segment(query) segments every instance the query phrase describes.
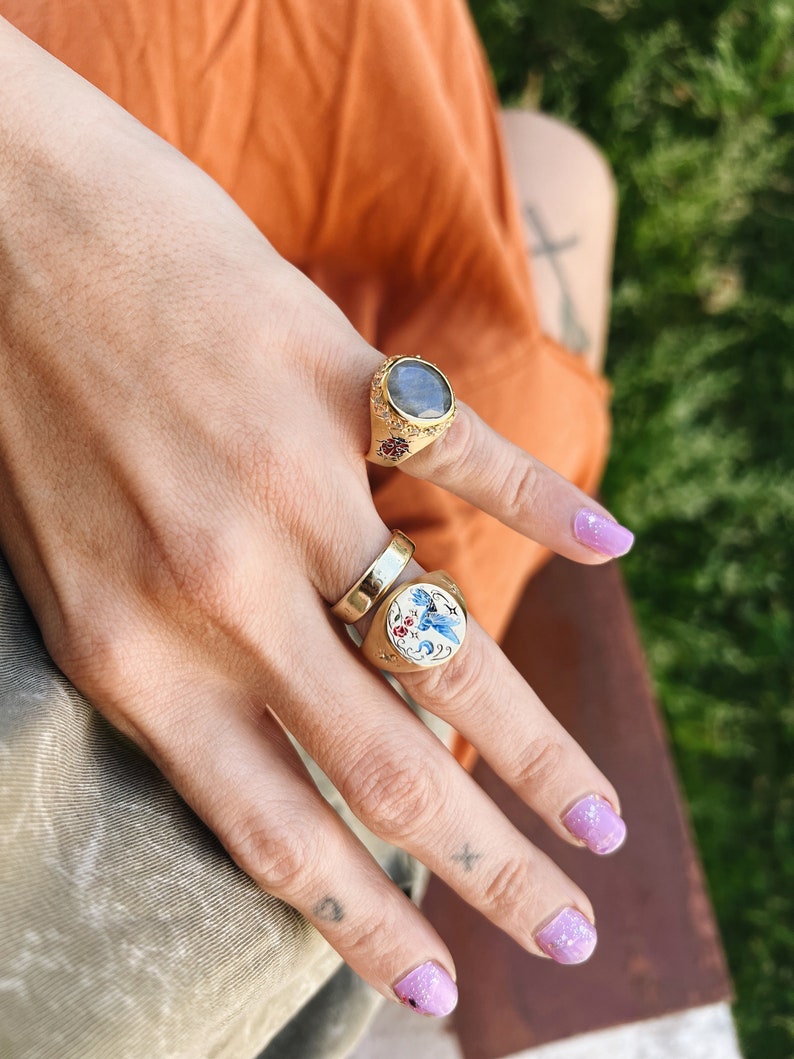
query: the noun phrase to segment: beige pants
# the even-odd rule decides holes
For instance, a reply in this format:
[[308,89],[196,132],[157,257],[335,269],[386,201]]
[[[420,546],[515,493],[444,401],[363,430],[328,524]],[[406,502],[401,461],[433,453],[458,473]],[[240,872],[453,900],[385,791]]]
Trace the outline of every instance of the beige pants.
[[[26,606],[4,562],[0,563],[0,1057],[15,1059],[251,1059],[266,1046],[267,1059],[334,1059],[348,1054],[380,999],[348,970],[321,936],[292,908],[262,891],[233,864],[219,843],[142,754],[104,721],[51,663]],[[405,854],[365,834],[323,778],[315,771],[324,792],[357,829],[389,874],[413,897],[420,896],[427,872]],[[289,1021],[313,998],[313,1002],[291,1026]]]

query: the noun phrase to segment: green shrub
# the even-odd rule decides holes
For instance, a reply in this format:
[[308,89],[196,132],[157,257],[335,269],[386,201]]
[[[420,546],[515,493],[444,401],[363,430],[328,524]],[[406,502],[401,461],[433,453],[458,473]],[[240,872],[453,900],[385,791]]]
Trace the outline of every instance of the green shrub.
[[639,536],[625,565],[653,675],[666,714],[738,993],[737,1017],[746,1059],[789,1059],[794,1053],[794,570],[794,195],[794,0],[686,0],[556,0],[553,4],[516,0],[470,0],[505,101],[523,96],[575,124],[600,144],[614,168],[621,196],[608,369],[615,385],[613,454],[604,487],[607,503]]

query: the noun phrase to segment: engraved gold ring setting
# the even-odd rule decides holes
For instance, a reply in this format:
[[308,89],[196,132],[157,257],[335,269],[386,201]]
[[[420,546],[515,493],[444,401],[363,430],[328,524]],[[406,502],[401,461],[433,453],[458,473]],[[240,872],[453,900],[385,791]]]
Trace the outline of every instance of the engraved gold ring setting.
[[361,646],[362,654],[379,669],[394,673],[420,670],[446,663],[457,653],[464,641],[467,622],[467,610],[463,594],[450,576],[443,571],[425,573],[394,588],[381,603]]
[[[467,625],[467,611],[464,596],[449,574],[441,571],[426,573],[394,586],[414,554],[414,543],[398,530],[393,531],[388,545],[331,609],[334,616],[352,626],[374,609],[373,620],[360,645],[364,658],[383,671],[401,673],[444,664],[455,655],[463,643]],[[406,460],[441,436],[449,427],[456,413],[455,397],[448,379],[437,367],[417,356],[397,356],[387,359],[373,375],[370,388],[371,444],[366,459],[382,466],[393,466]]]
[[399,673],[440,665],[450,660],[462,646],[467,626],[467,610],[464,596],[450,575],[443,571],[425,573],[392,587],[414,554],[414,543],[399,530],[394,530],[388,544],[359,579],[331,609],[333,615],[352,626],[374,609],[374,618],[360,646],[363,656],[380,670]]
[[448,379],[437,367],[417,356],[396,356],[386,360],[372,377],[370,396],[371,428],[371,446],[366,458],[371,462],[383,466],[394,466],[416,454],[443,434],[451,424],[456,412],[455,396]]

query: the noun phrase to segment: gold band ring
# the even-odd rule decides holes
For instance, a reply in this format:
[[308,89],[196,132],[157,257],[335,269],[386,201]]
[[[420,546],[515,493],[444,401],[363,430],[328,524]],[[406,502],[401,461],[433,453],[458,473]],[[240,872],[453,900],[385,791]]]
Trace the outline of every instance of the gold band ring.
[[434,441],[448,429],[456,413],[456,406],[453,390],[445,375],[435,366],[417,356],[397,356],[389,359],[375,372],[371,383],[370,402],[372,437],[366,460],[384,466],[392,466],[409,458]]
[[353,624],[359,620],[382,598],[405,568],[415,552],[415,544],[399,530],[394,530],[389,543],[360,578],[331,609],[333,614],[347,624]]
[[434,571],[403,583],[389,593],[381,604],[361,645],[363,655],[379,669],[395,673],[412,671],[442,664],[451,659],[461,647],[466,633],[467,613],[464,595],[449,575],[443,571]]

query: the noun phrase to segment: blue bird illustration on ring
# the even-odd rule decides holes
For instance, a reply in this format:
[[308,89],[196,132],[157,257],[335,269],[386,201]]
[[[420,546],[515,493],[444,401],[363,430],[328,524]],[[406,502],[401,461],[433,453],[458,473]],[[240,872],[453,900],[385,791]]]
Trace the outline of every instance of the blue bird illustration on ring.
[[454,643],[459,645],[460,641],[453,628],[460,624],[460,619],[451,615],[441,614],[437,609],[435,602],[427,591],[421,588],[415,588],[412,592],[412,600],[417,606],[425,608],[419,615],[418,631],[424,631],[428,629],[433,629]]

